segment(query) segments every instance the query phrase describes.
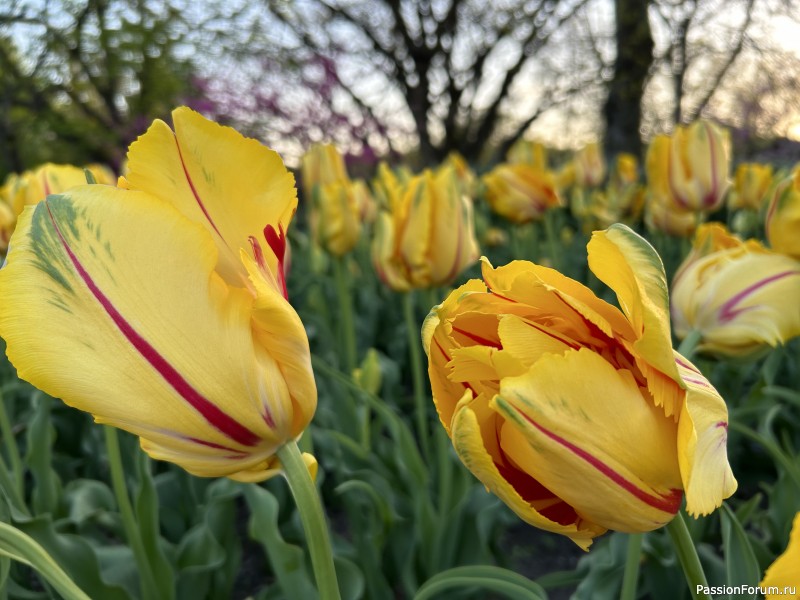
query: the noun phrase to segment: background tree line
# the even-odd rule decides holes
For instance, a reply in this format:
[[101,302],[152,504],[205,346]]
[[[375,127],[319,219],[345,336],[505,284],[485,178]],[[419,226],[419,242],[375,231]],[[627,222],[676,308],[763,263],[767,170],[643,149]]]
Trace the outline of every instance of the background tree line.
[[145,0],[14,0],[0,10],[0,176],[43,161],[120,163],[124,147],[155,117],[165,117],[175,104],[189,104],[267,141],[292,159],[313,141],[332,140],[351,152],[365,156],[411,154],[421,163],[437,160],[456,149],[472,161],[491,163],[525,134],[543,136],[551,145],[576,146],[592,135],[604,135],[607,152],[640,151],[642,140],[702,115],[721,120],[746,136],[779,137],[800,119],[798,87],[799,42],[792,47],[789,31],[800,32],[800,8],[789,0],[515,0],[489,3],[473,0],[325,0],[191,3],[187,0],[152,2]]

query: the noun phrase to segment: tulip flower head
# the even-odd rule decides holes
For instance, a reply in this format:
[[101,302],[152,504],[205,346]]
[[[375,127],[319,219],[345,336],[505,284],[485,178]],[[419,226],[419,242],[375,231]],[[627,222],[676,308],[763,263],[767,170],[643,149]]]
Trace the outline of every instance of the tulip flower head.
[[[800,565],[800,511],[795,515],[788,545],[785,551],[767,570],[763,580],[759,585],[763,588],[771,588],[776,591],[783,592],[786,588],[794,590],[796,599],[800,590],[800,585],[798,565]],[[765,594],[766,600],[777,600],[788,596],[781,595],[769,592]]]
[[678,126],[673,133],[670,144],[669,179],[672,196],[678,207],[684,211],[711,212],[719,208],[730,183],[728,178],[730,169],[730,141],[727,131],[707,121],[698,121],[686,127]]
[[733,210],[745,208],[756,211],[760,210],[772,181],[773,170],[772,166],[755,163],[743,163],[738,166],[735,173],[732,192],[728,198],[728,207]]
[[672,198],[672,193],[669,182],[669,166],[671,142],[669,136],[661,134],[654,137],[649,144],[646,157],[645,168],[647,180],[647,188],[645,204],[645,224],[650,231],[660,231],[676,237],[687,237],[693,234],[697,226],[698,218],[697,213],[679,210]]
[[766,235],[772,249],[800,260],[800,168],[796,168],[792,176],[780,182],[772,195],[766,215],[765,223]]
[[127,174],[118,188],[88,184],[48,198],[22,212],[0,280],[0,334],[7,342],[7,354],[22,378],[74,407],[92,413],[96,421],[122,428],[140,437],[141,447],[154,458],[173,462],[199,476],[226,476],[245,481],[263,480],[279,470],[275,451],[301,433],[315,412],[316,392],[305,329],[287,299],[283,268],[286,233],[297,203],[293,178],[275,152],[184,107],[173,111],[174,130],[158,119],[129,149]]
[[547,150],[543,144],[533,141],[520,139],[511,147],[507,154],[507,161],[512,164],[526,164],[536,169],[543,171],[548,170],[548,163]]
[[339,181],[349,181],[344,159],[333,144],[314,144],[304,155],[301,160],[301,178],[303,186],[303,193],[307,198],[311,198],[315,186],[328,184]]
[[485,197],[493,211],[511,221],[520,224],[542,219],[547,209],[560,205],[560,199],[556,190],[555,177],[551,172],[535,168],[527,164],[501,164],[483,178],[486,188]]
[[598,143],[594,142],[585,146],[576,152],[574,157],[575,175],[576,184],[585,188],[598,187],[603,181],[606,174],[606,163],[600,147]]
[[692,515],[709,514],[737,489],[727,459],[727,407],[717,392],[693,364],[671,349],[667,289],[662,263],[650,244],[622,224],[594,234],[588,248],[590,269],[616,292],[622,311],[595,296],[588,288],[554,270],[520,260],[495,269],[483,258],[483,280],[472,280],[451,293],[426,319],[422,333],[436,410],[460,458],[472,473],[526,522],[569,537],[583,549],[608,529],[630,532],[650,531],[666,524],[675,516],[685,495],[688,510]]
[[373,264],[381,280],[392,289],[400,291],[443,285],[449,283],[478,257],[478,246],[475,236],[471,202],[460,193],[456,178],[451,170],[444,170],[435,175],[432,171],[427,170],[420,175],[412,178],[406,185],[390,184],[387,199],[391,210],[383,210],[376,221],[372,250]]
[[756,240],[742,241],[728,233],[722,225],[709,222],[698,229],[692,250],[677,271],[672,283],[672,317],[676,335],[682,339],[694,330],[702,335],[699,351],[730,356],[746,357],[785,343],[800,333],[800,263],[786,256],[769,250]]

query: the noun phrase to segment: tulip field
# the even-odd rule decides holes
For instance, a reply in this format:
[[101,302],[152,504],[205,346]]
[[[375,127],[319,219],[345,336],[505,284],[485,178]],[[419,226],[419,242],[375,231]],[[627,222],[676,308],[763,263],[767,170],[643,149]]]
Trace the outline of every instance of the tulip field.
[[724,128],[703,120],[651,139],[644,156],[605,156],[599,143],[560,153],[532,141],[518,141],[499,165],[472,165],[454,153],[438,164],[380,163],[357,179],[334,144],[308,147],[295,173],[268,147],[183,106],[145,128],[130,146],[120,174],[102,165],[45,165],[7,177],[0,195],[0,599],[190,600],[211,599],[577,599],[800,598],[800,167],[743,162]]

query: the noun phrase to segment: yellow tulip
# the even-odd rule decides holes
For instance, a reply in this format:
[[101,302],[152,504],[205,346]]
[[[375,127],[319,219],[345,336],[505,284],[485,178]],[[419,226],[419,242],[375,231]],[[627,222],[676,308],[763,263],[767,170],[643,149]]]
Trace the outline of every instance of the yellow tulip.
[[526,164],[538,170],[544,171],[548,170],[547,151],[544,145],[538,142],[520,139],[511,147],[507,154],[507,161],[512,164]]
[[314,186],[312,220],[312,233],[316,242],[322,246],[328,252],[336,256],[343,256],[354,248],[360,236],[361,230],[359,198],[359,190],[348,180],[339,180],[324,184],[318,184]]
[[2,197],[0,197],[0,255],[4,255],[8,247],[8,244],[16,222],[16,217],[9,206],[3,201]]
[[316,392],[305,329],[287,299],[283,268],[286,232],[297,204],[293,178],[275,152],[184,107],[173,111],[174,129],[158,119],[129,149],[127,176],[119,182],[123,189],[100,185],[82,186],[49,198],[22,212],[5,265],[0,271],[0,334],[6,340],[8,356],[22,378],[72,406],[93,414],[96,421],[122,428],[140,437],[141,447],[154,458],[173,462],[199,476],[225,476],[244,481],[260,481],[278,472],[277,450],[302,432],[315,412]]
[[730,155],[730,143],[727,131],[709,122],[698,121],[686,127],[677,126],[671,138],[669,167],[668,171],[672,196],[679,208],[686,211],[703,212],[710,212],[719,208],[729,185]]
[[475,175],[464,158],[458,152],[451,152],[439,168],[436,173],[451,168],[457,180],[460,193],[471,199],[474,197],[477,180]]
[[780,182],[772,195],[767,212],[765,222],[766,235],[771,247],[778,252],[800,259],[800,168],[796,168],[792,176]]
[[669,166],[671,141],[669,136],[661,134],[654,137],[649,144],[646,157],[645,166],[647,181],[647,188],[645,204],[645,224],[650,231],[660,231],[676,237],[687,237],[693,234],[697,226],[698,217],[695,212],[680,211],[672,199],[672,194],[669,181]]
[[630,532],[651,531],[669,522],[679,509],[685,493],[688,512],[696,516],[711,513],[737,486],[727,460],[727,409],[724,401],[696,367],[672,349],[666,279],[660,258],[646,241],[622,224],[594,233],[588,247],[590,269],[616,293],[621,310],[597,297],[590,289],[556,271],[521,260],[496,269],[483,259],[483,281],[473,280],[457,289],[431,311],[423,326],[422,339],[427,352],[434,404],[459,457],[477,478],[529,524],[567,536],[584,549],[608,529]]
[[606,172],[606,164],[600,147],[598,143],[590,143],[575,153],[574,160],[575,174],[576,184],[582,187],[587,188],[599,186],[603,182]]
[[478,255],[478,247],[475,237],[471,202],[460,194],[453,173],[443,172],[435,176],[429,169],[414,177],[399,191],[391,191],[393,210],[385,210],[378,216],[372,248],[373,263],[381,280],[394,290],[400,291],[448,284],[464,269],[475,261]]
[[541,219],[548,208],[560,205],[560,200],[555,185],[555,178],[551,172],[536,169],[526,164],[501,164],[483,178],[486,188],[486,199],[493,211],[515,223],[519,224]]
[[318,184],[323,185],[339,181],[349,181],[344,159],[333,144],[315,144],[305,153],[301,160],[301,178],[304,196],[308,199],[312,197],[314,186]]
[[709,222],[698,229],[692,251],[675,274],[672,285],[672,315],[676,336],[684,339],[693,329],[702,335],[699,350],[730,356],[746,356],[784,343],[800,334],[800,263],[786,256],[768,250],[755,240],[742,241],[728,233],[724,226]]
[[764,577],[759,586],[766,589],[765,596],[766,600],[777,600],[781,598],[800,598],[800,570],[798,566],[800,562],[800,511],[795,516],[789,542],[785,552],[768,568]]
[[[87,179],[84,169],[71,165],[60,165],[48,163],[23,173],[10,180],[6,191],[8,202],[16,215],[20,214],[26,205],[35,204],[44,199],[47,195],[60,193],[73,187],[87,184]],[[97,183],[112,185],[116,184],[116,179],[111,171],[107,167],[100,165],[91,165],[86,167],[93,175]]]
[[745,208],[758,211],[761,207],[771,183],[773,171],[772,166],[753,163],[743,163],[738,166],[735,173],[732,192],[728,198],[727,207],[732,210]]
[[595,193],[590,196],[590,205],[591,213],[597,220],[603,229],[617,222],[633,223],[639,219],[644,203],[644,189],[638,184],[638,161],[634,155],[622,153],[616,157],[613,170],[604,193]]
[[352,192],[355,196],[359,214],[360,221],[364,224],[372,224],[375,220],[377,216],[378,208],[375,200],[370,192],[367,184],[363,180],[359,179],[352,182]]

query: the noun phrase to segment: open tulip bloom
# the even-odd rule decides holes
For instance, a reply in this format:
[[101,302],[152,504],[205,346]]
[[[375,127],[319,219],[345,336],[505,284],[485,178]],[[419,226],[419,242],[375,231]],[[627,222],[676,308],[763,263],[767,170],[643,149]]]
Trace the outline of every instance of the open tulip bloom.
[[276,153],[185,108],[174,111],[175,132],[159,120],[130,147],[127,177],[119,183],[125,189],[91,184],[51,197],[22,212],[1,277],[0,331],[20,377],[104,422],[139,435],[143,449],[155,458],[171,461],[198,475],[261,480],[276,472],[275,450],[301,433],[315,411],[316,392],[305,329],[285,296],[282,266],[286,231],[297,204],[293,179]]
[[594,234],[588,248],[590,269],[616,293],[621,310],[596,297],[591,290],[551,269],[520,260],[496,269],[483,259],[483,280],[472,280],[451,293],[426,319],[423,333],[435,406],[460,458],[473,474],[525,521],[540,528],[565,535],[585,550],[604,531],[646,532],[672,521],[684,498],[690,515],[708,515],[735,491],[737,485],[727,460],[727,408],[721,396],[693,364],[671,348],[667,285],[661,260],[650,245],[626,226],[616,225]]

